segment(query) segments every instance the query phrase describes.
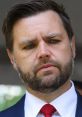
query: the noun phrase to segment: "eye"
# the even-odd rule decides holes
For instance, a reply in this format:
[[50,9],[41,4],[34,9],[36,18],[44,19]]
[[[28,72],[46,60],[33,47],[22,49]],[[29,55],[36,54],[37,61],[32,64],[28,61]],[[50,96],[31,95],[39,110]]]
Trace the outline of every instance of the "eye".
[[36,44],[34,43],[30,43],[26,45],[22,48],[25,50],[29,50],[32,49],[36,47]]
[[57,44],[61,41],[58,39],[50,38],[49,40],[48,38],[48,43],[51,44]]

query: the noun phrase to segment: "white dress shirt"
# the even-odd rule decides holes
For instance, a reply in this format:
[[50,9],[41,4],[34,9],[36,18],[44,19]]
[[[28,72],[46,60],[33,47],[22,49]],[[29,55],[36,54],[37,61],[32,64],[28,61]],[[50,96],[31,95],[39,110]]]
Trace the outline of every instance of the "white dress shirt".
[[[70,89],[60,96],[54,100],[49,104],[51,104],[56,108],[57,112],[55,113],[54,114],[52,117],[75,117],[76,110],[77,100],[77,96],[74,86],[73,82],[72,85]],[[25,113],[25,117],[44,117],[43,115],[39,114],[39,112],[43,105],[47,103],[34,96],[28,92],[26,90],[25,104],[24,109]]]

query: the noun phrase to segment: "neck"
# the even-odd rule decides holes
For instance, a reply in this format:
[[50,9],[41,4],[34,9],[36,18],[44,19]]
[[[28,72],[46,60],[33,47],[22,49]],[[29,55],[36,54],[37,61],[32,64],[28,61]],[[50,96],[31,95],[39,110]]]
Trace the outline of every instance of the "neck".
[[48,103],[49,103],[64,93],[68,90],[69,90],[71,86],[71,82],[68,80],[65,84],[55,91],[54,91],[50,93],[46,93],[48,94],[37,91],[35,91],[29,88],[27,88],[28,92],[35,96]]

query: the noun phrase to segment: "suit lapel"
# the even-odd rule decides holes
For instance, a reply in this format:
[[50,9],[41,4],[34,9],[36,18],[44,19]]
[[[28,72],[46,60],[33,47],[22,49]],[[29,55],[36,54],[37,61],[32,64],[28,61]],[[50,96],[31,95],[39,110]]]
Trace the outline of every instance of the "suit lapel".
[[74,117],[82,117],[82,97],[76,90],[77,94],[77,105],[76,112],[76,116]]
[[[12,116],[13,117],[25,117],[24,114],[24,106],[25,98],[25,94],[15,106],[15,110],[13,110],[14,112]],[[13,109],[13,108],[12,107],[12,109]]]

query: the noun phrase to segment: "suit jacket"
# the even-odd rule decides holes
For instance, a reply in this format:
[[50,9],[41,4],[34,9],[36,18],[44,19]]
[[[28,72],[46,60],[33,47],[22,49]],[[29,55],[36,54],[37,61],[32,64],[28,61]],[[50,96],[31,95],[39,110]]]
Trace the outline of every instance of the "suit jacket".
[[[25,94],[16,104],[9,108],[1,112],[0,113],[0,117],[25,117],[24,114],[24,108]],[[77,102],[76,115],[75,117],[82,117],[82,97],[76,90],[77,94]]]

